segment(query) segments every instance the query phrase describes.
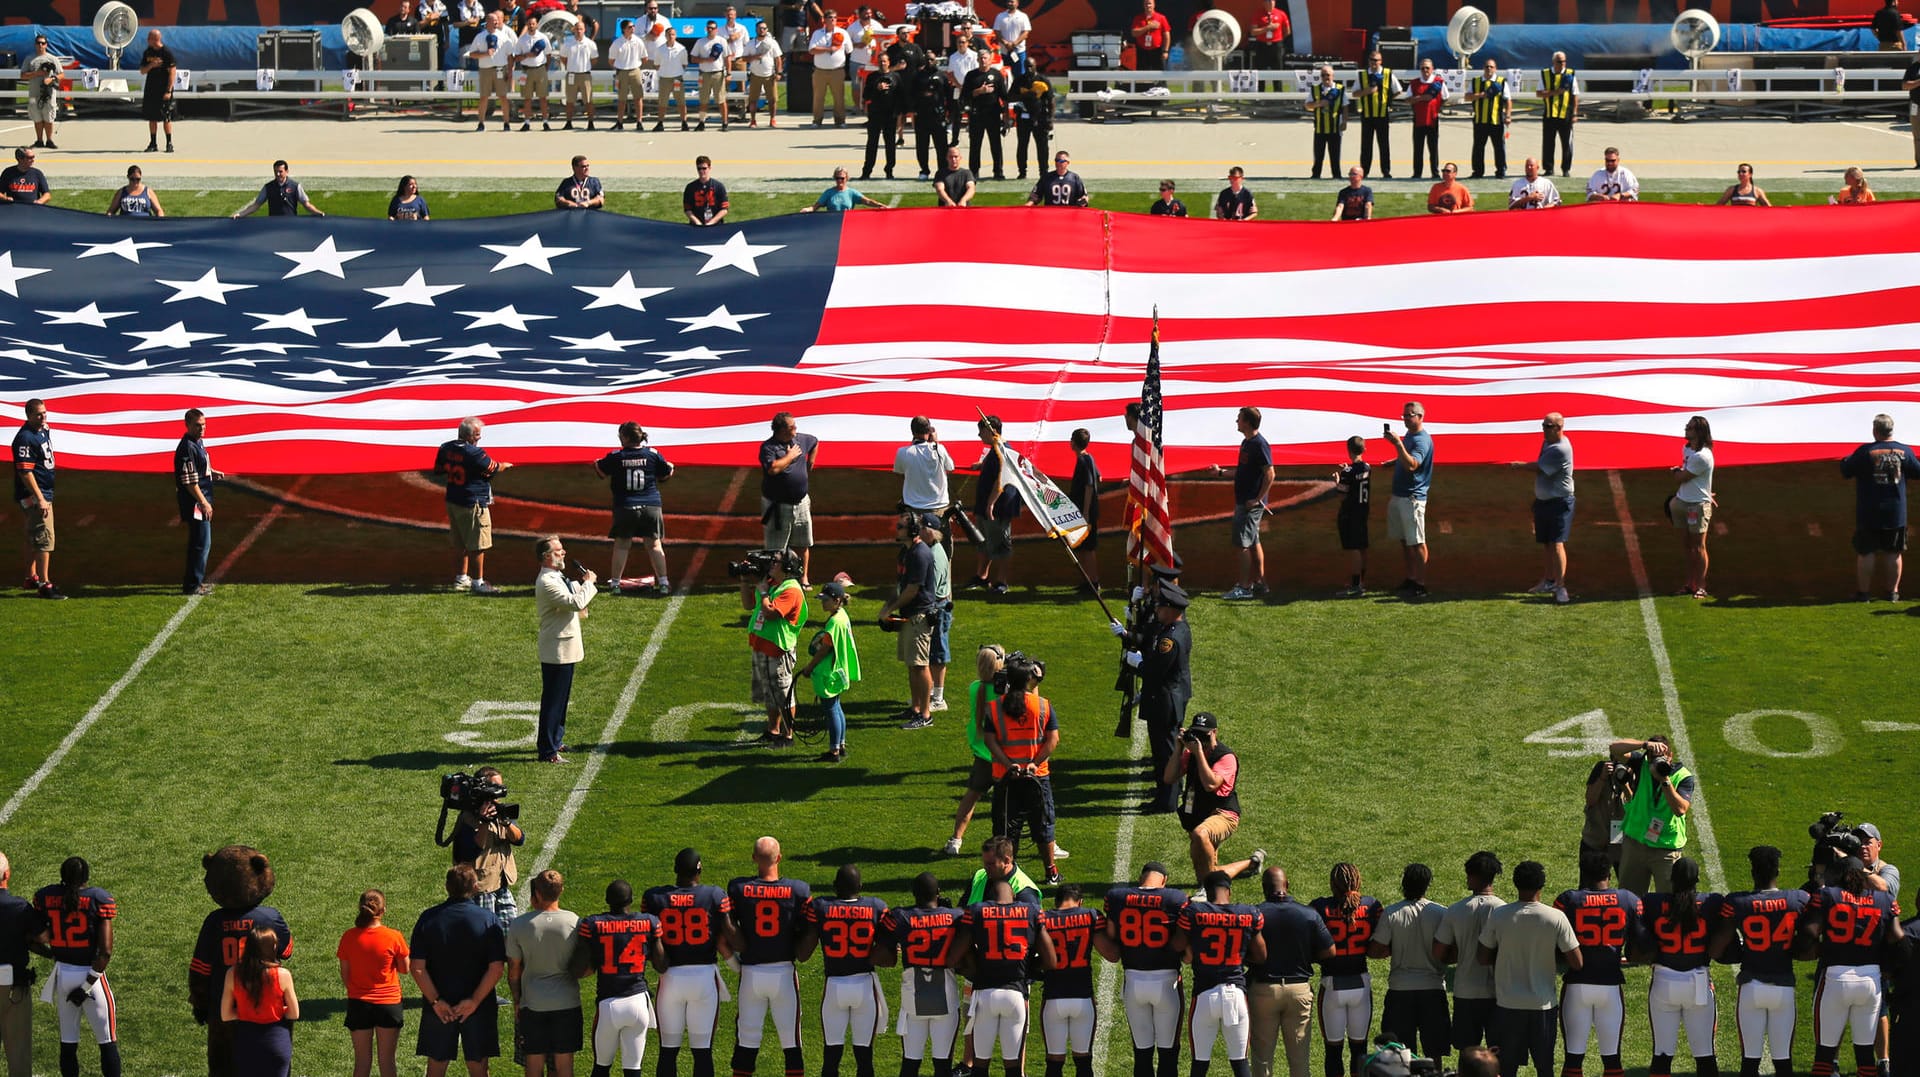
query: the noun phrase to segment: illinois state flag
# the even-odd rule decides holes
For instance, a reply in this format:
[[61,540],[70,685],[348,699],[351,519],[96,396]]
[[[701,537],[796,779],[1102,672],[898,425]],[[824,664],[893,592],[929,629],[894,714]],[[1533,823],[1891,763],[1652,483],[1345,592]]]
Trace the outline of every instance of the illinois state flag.
[[492,452],[517,463],[585,461],[611,445],[616,424],[634,418],[680,463],[746,464],[775,410],[793,410],[843,464],[888,467],[912,414],[971,426],[977,404],[1003,417],[1009,439],[1046,471],[1069,467],[1068,431],[1086,425],[1110,473],[1125,465],[1124,403],[1139,398],[1154,305],[1161,311],[1165,462],[1169,472],[1233,458],[1236,409],[1259,405],[1277,464],[1327,463],[1350,434],[1372,435],[1410,399],[1422,400],[1445,463],[1531,459],[1544,412],[1563,411],[1584,467],[1664,465],[1675,461],[1687,415],[1707,415],[1728,464],[1830,457],[1865,439],[1875,411],[1903,412],[1919,388],[1920,206],[1897,204],[1756,211],[1648,204],[1338,224],[1177,221],[1091,210],[1019,209],[797,215],[707,230],[591,212],[415,223],[336,218],[138,220],[15,206],[0,231],[0,406],[47,399],[65,466],[164,470],[185,408],[205,409],[218,459],[237,472],[337,472],[421,468],[464,415],[484,417]]

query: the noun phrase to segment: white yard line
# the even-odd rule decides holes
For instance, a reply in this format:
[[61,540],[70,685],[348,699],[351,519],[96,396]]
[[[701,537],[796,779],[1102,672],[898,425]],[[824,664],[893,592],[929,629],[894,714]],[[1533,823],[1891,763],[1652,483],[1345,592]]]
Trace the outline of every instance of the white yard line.
[[606,726],[588,756],[568,797],[539,851],[525,885],[530,888],[532,878],[551,866],[605,763],[610,749],[631,714],[639,692],[664,646],[668,634],[684,604],[688,591],[704,563],[711,543],[717,538],[721,519],[734,505],[744,485],[748,471],[740,469],[724,494],[715,521],[687,564],[680,583],[653,630],[622,691]]
[[1878,132],[1902,139],[1904,141],[1910,138],[1910,133],[1892,130],[1888,126],[1867,124],[1850,121],[1841,121],[1841,125],[1864,130]]
[[[117,699],[139,676],[205,597],[196,593],[190,596],[139,654],[130,666],[81,718],[40,766],[0,809],[0,826],[9,822],[27,798],[39,788],[87,732],[98,722]],[[218,581],[284,511],[285,504],[277,501],[209,576],[209,581]],[[305,476],[293,488],[305,484]]]
[[[1617,469],[1608,473],[1619,524],[1638,596],[1640,612],[1660,687],[1675,755],[1683,761],[1697,764],[1679,700],[1671,664],[1622,480]],[[1711,824],[1704,792],[1697,788],[1688,813],[1690,829],[1694,832],[1707,883],[1712,890],[1724,892],[1727,885],[1717,841]]]
[[[1113,868],[1108,878],[1120,882],[1133,879],[1136,871],[1131,863],[1135,829],[1139,814],[1135,809],[1145,792],[1145,781],[1137,771],[1129,782],[1123,802],[1122,814],[1116,832]],[[1120,1014],[1119,991],[1122,970],[1117,962],[1103,962],[1099,973],[1097,1013]],[[1110,1040],[1115,1030],[1126,1028],[1125,1020],[1106,1022],[1109,1027],[1099,1028],[1093,1046],[1093,1069],[1096,1074],[1108,1073],[1106,1062]],[[1136,713],[1128,759],[1135,763],[1146,757],[1148,738],[1145,719]]]

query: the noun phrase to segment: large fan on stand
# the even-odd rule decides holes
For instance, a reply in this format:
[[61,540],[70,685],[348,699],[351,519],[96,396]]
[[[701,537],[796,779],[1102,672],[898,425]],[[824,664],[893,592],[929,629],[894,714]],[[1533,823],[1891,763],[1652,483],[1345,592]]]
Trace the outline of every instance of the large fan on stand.
[[378,56],[385,40],[385,29],[373,12],[364,7],[352,10],[342,20],[341,27],[346,46],[349,52],[359,59],[361,65],[370,70],[373,66],[374,58]]
[[[1682,11],[1670,27],[1670,40],[1674,49],[1687,58],[1690,68],[1697,71],[1700,65],[1700,58],[1714,49],[1721,39],[1721,28],[1716,18],[1706,10],[1695,8]],[[1685,122],[1688,118],[1676,99],[1670,106],[1671,118],[1677,122]],[[1738,71],[1729,71],[1729,89],[1737,88]]]
[[[1203,12],[1194,23],[1191,33],[1191,43],[1194,51],[1208,60],[1207,68],[1216,71],[1224,70],[1224,58],[1236,50],[1242,39],[1242,29],[1237,19],[1226,11],[1215,8]],[[1217,123],[1217,106],[1210,102],[1206,108],[1205,123]]]
[[565,10],[557,10],[548,13],[540,19],[537,25],[538,32],[545,36],[551,49],[558,50],[567,34],[575,30],[578,24],[576,16]]
[[1472,56],[1486,44],[1491,32],[1491,20],[1482,10],[1471,6],[1462,6],[1448,22],[1446,37],[1448,47],[1462,70],[1466,69]]
[[110,70],[120,70],[121,51],[133,42],[138,33],[139,21],[135,10],[126,3],[114,0],[100,8],[93,21],[92,29],[95,40],[107,50]]

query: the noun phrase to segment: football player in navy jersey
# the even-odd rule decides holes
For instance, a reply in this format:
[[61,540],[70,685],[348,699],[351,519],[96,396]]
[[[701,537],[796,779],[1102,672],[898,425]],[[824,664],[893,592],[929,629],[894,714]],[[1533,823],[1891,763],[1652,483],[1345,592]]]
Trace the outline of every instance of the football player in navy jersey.
[[1869,887],[1865,865],[1857,857],[1848,857],[1829,871],[1837,874],[1841,882],[1815,891],[1797,928],[1801,951],[1818,954],[1819,970],[1815,998],[1816,1055],[1811,1071],[1814,1077],[1832,1077],[1844,1028],[1851,1025],[1858,1077],[1879,1077],[1874,1047],[1882,998],[1881,962],[1886,948],[1906,938],[1899,920],[1899,907],[1888,891]]
[[611,483],[613,517],[609,536],[614,542],[608,586],[611,592],[618,595],[633,539],[643,540],[654,575],[654,591],[663,596],[671,592],[663,546],[664,532],[660,483],[673,476],[674,466],[647,444],[648,435],[637,421],[623,422],[617,431],[621,447],[594,462],[595,472]]
[[440,445],[435,457],[434,472],[446,485],[445,498],[452,539],[458,554],[458,572],[454,581],[456,589],[471,589],[474,594],[490,595],[499,593],[484,577],[485,556],[492,543],[490,509],[492,494],[491,477],[513,466],[509,463],[493,461],[478,445],[485,425],[475,416],[460,421],[457,437]]
[[630,911],[634,896],[630,883],[617,879],[606,888],[607,911],[580,918],[574,962],[576,974],[595,973],[597,1002],[592,1027],[593,1058],[592,1077],[611,1077],[613,1058],[620,1057],[624,1077],[639,1077],[647,1035],[656,1023],[645,974],[648,962],[661,969],[667,963],[661,943],[661,920],[650,913]]
[[28,556],[25,586],[45,599],[61,599],[65,597],[52,583],[49,564],[56,539],[53,509],[55,456],[52,448],[45,401],[37,397],[27,400],[24,408],[25,422],[11,441],[14,462],[13,495],[16,504],[22,507],[26,524]]
[[1180,971],[1181,952],[1172,944],[1177,910],[1186,903],[1186,894],[1166,886],[1168,875],[1165,865],[1153,860],[1144,865],[1137,885],[1109,888],[1105,898],[1106,930],[1118,949],[1124,975],[1124,1005],[1134,1047],[1133,1077],[1156,1077],[1155,1055],[1158,1051],[1157,1077],[1176,1077],[1179,1036],[1183,1007]]
[[[1331,896],[1314,899],[1309,906],[1324,921],[1334,942],[1332,956],[1321,962],[1320,1022],[1325,1048],[1324,1073],[1329,1077],[1340,1077],[1341,1073],[1360,1074],[1372,1017],[1371,979],[1367,963],[1367,950],[1383,909],[1377,899],[1363,895],[1361,875],[1356,865],[1344,862],[1330,869]],[[1342,1068],[1343,1042],[1351,1059],[1350,1067]]]
[[79,1070],[78,1051],[80,1024],[83,1016],[100,1049],[102,1077],[120,1077],[122,1070],[117,1040],[115,1005],[112,992],[104,974],[111,960],[117,906],[108,891],[89,885],[90,865],[77,855],[61,863],[59,884],[40,888],[32,901],[47,927],[48,941],[55,965],[43,998],[52,999],[57,1009],[60,1037],[60,1069],[63,1077],[77,1077]]
[[916,876],[911,887],[915,903],[911,908],[894,907],[883,918],[874,963],[887,968],[899,962],[902,966],[899,1031],[903,1041],[900,1077],[917,1077],[927,1050],[933,1051],[933,1077],[949,1077],[960,1020],[958,985],[949,961],[962,912],[942,901],[938,878],[928,871]]
[[1589,850],[1580,854],[1580,888],[1560,893],[1553,905],[1571,921],[1582,955],[1581,967],[1567,971],[1563,981],[1561,1020],[1566,1052],[1563,1074],[1581,1074],[1590,1033],[1596,1039],[1606,1077],[1621,1077],[1624,1071],[1619,1045],[1624,1024],[1623,967],[1629,947],[1635,944],[1641,930],[1641,901],[1632,891],[1616,889],[1611,885],[1612,864],[1606,852]]
[[1642,901],[1642,954],[1653,962],[1648,999],[1653,1048],[1649,1077],[1670,1077],[1683,1023],[1699,1077],[1715,1077],[1718,1072],[1714,1038],[1717,1025],[1717,1002],[1709,972],[1708,939],[1711,926],[1720,916],[1724,898],[1718,893],[1698,894],[1700,871],[1697,861],[1682,856],[1672,868],[1672,892],[1648,894]]
[[1041,971],[1057,969],[1057,956],[1042,923],[1040,908],[1015,900],[1010,885],[1002,879],[988,885],[986,900],[969,907],[964,913],[950,962],[954,967],[967,969],[973,992],[971,1037],[973,1054],[984,1068],[998,1040],[1006,1077],[1021,1077],[1029,1016],[1027,993],[1030,963],[1037,954]]
[[835,897],[815,896],[806,907],[806,925],[795,955],[804,962],[817,947],[821,953],[826,980],[820,1005],[823,1028],[823,1072],[826,1077],[838,1077],[846,1041],[852,1040],[858,1077],[874,1077],[873,1041],[887,1020],[887,1009],[873,961],[875,945],[888,906],[880,899],[861,895],[862,877],[857,865],[847,864],[838,869],[834,882]]
[[765,835],[755,842],[752,855],[757,875],[732,879],[727,888],[733,922],[741,942],[736,1037],[732,1066],[733,1077],[749,1077],[754,1071],[767,1017],[771,1015],[785,1058],[785,1077],[801,1077],[804,1066],[800,1035],[799,998],[794,946],[802,926],[804,910],[811,896],[807,882],[781,878],[782,851],[778,840]]
[[1709,956],[1722,961],[1730,947],[1738,947],[1739,961],[1737,1013],[1742,1050],[1741,1077],[1758,1077],[1763,1048],[1771,1047],[1775,1074],[1790,1077],[1793,1039],[1797,1013],[1792,947],[1797,924],[1811,897],[1804,889],[1782,890],[1777,885],[1782,854],[1777,847],[1762,845],[1749,850],[1753,889],[1728,895],[1709,941]]
[[712,1043],[723,986],[718,970],[718,960],[737,951],[726,892],[700,882],[703,861],[695,850],[686,847],[677,854],[674,865],[676,885],[650,888],[644,895],[643,908],[660,919],[662,947],[666,968],[660,978],[657,1000],[660,1047],[658,1066],[659,1077],[670,1077],[677,1073],[677,1054],[684,1041],[693,1049],[693,1077],[713,1077]]
[[1193,968],[1194,1001],[1189,1033],[1192,1054],[1191,1077],[1206,1077],[1216,1037],[1224,1036],[1233,1077],[1250,1077],[1249,1044],[1250,1022],[1246,992],[1248,964],[1265,963],[1264,914],[1254,906],[1232,903],[1230,875],[1216,870],[1204,880],[1205,901],[1193,901],[1179,911],[1175,942],[1184,949]]
[[1082,906],[1082,890],[1077,884],[1066,884],[1057,889],[1055,908],[1042,912],[1042,922],[1056,955],[1059,965],[1042,976],[1044,995],[1042,1018],[1046,1055],[1046,1077],[1062,1077],[1066,1057],[1071,1050],[1077,1077],[1092,1077],[1092,1040],[1098,1025],[1094,1000],[1092,958],[1096,951],[1108,961],[1118,961],[1119,950],[1105,930],[1105,917],[1101,910]]

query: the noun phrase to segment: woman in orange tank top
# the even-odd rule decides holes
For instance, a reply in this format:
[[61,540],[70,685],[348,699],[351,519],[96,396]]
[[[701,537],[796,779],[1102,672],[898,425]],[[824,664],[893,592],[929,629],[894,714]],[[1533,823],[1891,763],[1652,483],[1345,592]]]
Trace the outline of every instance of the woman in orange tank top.
[[233,1024],[233,1060],[236,1077],[288,1077],[291,1064],[291,1023],[299,1018],[299,1005],[291,974],[279,964],[279,938],[271,928],[256,927],[246,942],[238,963],[227,972],[222,990],[221,1018]]

